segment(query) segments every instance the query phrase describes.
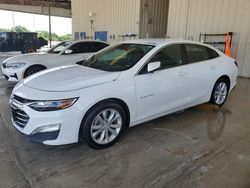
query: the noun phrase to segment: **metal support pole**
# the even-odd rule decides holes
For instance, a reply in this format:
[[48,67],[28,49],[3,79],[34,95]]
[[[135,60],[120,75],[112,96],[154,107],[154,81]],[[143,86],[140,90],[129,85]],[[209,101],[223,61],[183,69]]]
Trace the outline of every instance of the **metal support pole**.
[[52,41],[51,28],[51,13],[50,0],[48,0],[48,9],[49,23],[49,46],[51,49],[52,45]]
[[15,21],[14,12],[12,10],[12,21],[13,27],[13,31],[16,32],[15,29]]

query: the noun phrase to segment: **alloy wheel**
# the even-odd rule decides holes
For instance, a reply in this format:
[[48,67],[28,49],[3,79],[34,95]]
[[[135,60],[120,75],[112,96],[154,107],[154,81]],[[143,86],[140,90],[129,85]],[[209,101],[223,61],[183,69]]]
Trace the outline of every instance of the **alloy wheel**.
[[220,105],[224,103],[226,99],[228,90],[227,85],[225,82],[220,82],[217,86],[214,93],[214,100],[216,103],[216,104]]
[[113,141],[119,134],[121,130],[122,126],[122,119],[121,115],[117,110],[113,109],[106,109],[102,111],[93,119],[90,129],[92,139],[97,143],[100,144],[107,144]]

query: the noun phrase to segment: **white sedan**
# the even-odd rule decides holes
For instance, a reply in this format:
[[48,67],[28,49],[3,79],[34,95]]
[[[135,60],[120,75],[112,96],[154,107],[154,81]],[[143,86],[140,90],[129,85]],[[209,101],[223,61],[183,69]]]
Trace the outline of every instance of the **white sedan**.
[[38,73],[24,80],[16,85],[11,96],[10,103],[12,110],[13,124],[16,129],[34,141],[50,145],[57,145],[74,143],[83,138],[89,146],[96,148],[104,148],[116,143],[126,128],[184,109],[200,104],[210,102],[221,107],[225,102],[228,95],[236,85],[238,70],[236,61],[221,52],[205,44],[181,40],[147,39],[119,43],[102,50],[86,60],[81,65],[65,66],[55,68]]
[[108,44],[104,42],[98,41],[88,41],[84,40],[82,41],[67,41],[60,43],[46,52],[44,53],[39,53],[27,54],[16,56],[9,58],[2,63],[2,69],[3,77],[7,80],[11,82],[17,82],[35,73],[45,69],[62,65],[71,65],[76,63],[85,59],[94,53],[108,46]]

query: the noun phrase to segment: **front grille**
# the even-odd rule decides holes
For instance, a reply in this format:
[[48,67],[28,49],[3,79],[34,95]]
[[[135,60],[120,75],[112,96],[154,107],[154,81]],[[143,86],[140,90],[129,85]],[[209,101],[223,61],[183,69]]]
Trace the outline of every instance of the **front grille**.
[[22,128],[24,128],[27,124],[29,120],[29,116],[22,110],[13,105],[11,107],[12,111],[12,115],[13,121],[16,125]]
[[[12,117],[14,124],[20,127],[20,128],[24,128],[27,124],[30,118],[29,117],[23,110],[17,107],[17,106],[22,105],[26,103],[32,102],[32,100],[27,99],[20,97],[16,95],[14,95],[13,98],[13,103],[10,105],[12,110]],[[16,102],[16,106],[15,104]]]

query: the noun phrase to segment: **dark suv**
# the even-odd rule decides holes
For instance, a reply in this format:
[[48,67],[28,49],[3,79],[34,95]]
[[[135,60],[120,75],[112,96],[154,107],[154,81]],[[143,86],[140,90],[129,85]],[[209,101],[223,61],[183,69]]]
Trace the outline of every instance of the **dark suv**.
[[43,46],[48,44],[48,41],[41,37],[37,37],[37,33],[29,32],[24,32],[20,33],[14,32],[0,32],[0,51],[4,52],[11,51],[20,51],[23,53],[28,53],[35,52]]

